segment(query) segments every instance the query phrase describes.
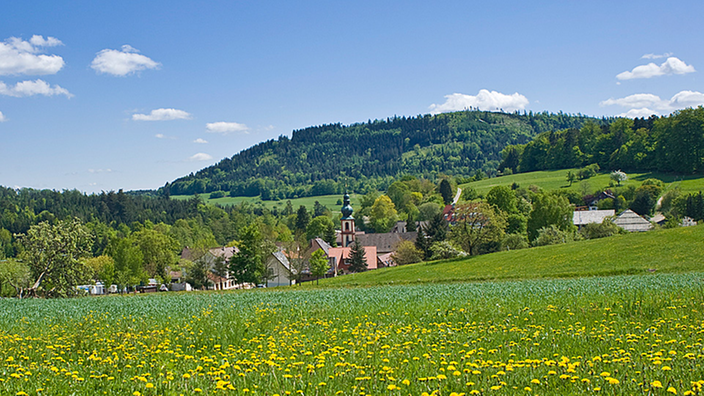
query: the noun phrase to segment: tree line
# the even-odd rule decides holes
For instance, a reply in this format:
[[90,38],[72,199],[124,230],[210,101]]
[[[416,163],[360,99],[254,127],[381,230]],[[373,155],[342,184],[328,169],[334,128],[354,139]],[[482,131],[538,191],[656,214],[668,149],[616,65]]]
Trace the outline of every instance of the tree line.
[[546,131],[581,127],[588,121],[596,125],[608,125],[612,120],[560,113],[497,113],[469,110],[460,112],[412,117],[396,117],[345,126],[338,123],[311,127],[294,131],[291,138],[284,136],[258,144],[214,165],[166,184],[158,191],[164,195],[188,195],[208,193],[228,194],[232,196],[260,196],[266,200],[342,193],[346,188],[356,191],[384,190],[396,179],[406,174],[437,180],[439,175],[472,176],[479,170],[492,175],[501,160],[500,151],[508,145],[525,144],[538,134]]
[[692,174],[704,171],[704,106],[677,111],[669,116],[631,119],[620,118],[608,123],[587,122],[582,127],[543,132],[527,143],[507,146],[502,151],[502,161],[497,168],[504,173],[528,172],[532,171],[583,167],[590,164],[597,164],[603,169],[631,171],[649,171],[672,172],[680,174]]

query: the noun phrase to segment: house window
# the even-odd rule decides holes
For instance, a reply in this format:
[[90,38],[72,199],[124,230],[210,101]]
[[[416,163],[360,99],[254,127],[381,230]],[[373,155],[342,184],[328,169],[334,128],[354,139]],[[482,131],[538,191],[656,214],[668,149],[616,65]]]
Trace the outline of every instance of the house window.
[[346,221],[345,226],[346,231],[349,231],[350,230],[350,226],[348,221],[347,223]]

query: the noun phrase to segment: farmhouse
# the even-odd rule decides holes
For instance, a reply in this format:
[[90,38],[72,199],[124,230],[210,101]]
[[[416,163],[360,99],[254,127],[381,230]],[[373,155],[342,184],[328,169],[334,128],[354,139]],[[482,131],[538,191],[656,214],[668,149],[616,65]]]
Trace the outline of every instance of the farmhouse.
[[614,220],[614,224],[615,224],[629,232],[643,232],[651,230],[654,227],[651,223],[636,213],[629,209],[628,209],[622,213]]
[[574,211],[573,216],[573,224],[580,229],[584,226],[591,223],[595,223],[600,224],[606,219],[615,215],[615,210],[612,209],[608,210],[594,210],[578,211]]

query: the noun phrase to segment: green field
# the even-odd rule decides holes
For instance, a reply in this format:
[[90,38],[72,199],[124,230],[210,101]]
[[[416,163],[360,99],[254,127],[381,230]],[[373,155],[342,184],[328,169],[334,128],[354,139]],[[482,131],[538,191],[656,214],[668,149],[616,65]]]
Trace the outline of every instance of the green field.
[[[260,205],[270,209],[275,207],[280,210],[286,207],[287,200],[273,201],[262,201],[260,197],[226,197],[214,199],[209,199],[209,194],[204,194],[199,196],[206,202],[211,204],[228,205],[236,205],[244,202],[248,202],[254,205]],[[309,211],[313,209],[315,200],[326,206],[334,213],[339,212],[341,205],[337,204],[338,200],[342,200],[342,194],[336,194],[334,195],[329,195],[291,199],[294,210],[298,209],[300,205],[306,206]],[[350,194],[351,203],[353,207],[358,206],[358,198],[357,194]],[[179,199],[181,200],[190,199],[194,196],[179,195],[181,196],[172,196],[173,199]]]
[[[523,187],[535,185],[546,190],[571,189],[579,191],[583,188],[582,183],[588,184],[587,190],[591,193],[596,190],[609,188],[610,184],[609,173],[603,173],[583,181],[576,181],[570,186],[566,179],[566,175],[569,170],[575,172],[579,169],[565,169],[553,171],[541,171],[516,174],[487,179],[461,185],[462,189],[473,187],[479,194],[484,195],[493,187],[501,185],[511,186],[514,182]],[[626,186],[631,185],[638,187],[645,179],[654,178],[661,180],[667,184],[666,188],[673,188],[677,186],[685,193],[697,192],[704,189],[704,175],[693,175],[683,176],[651,172],[647,173],[628,173],[629,179],[621,185]]]
[[607,238],[497,253],[447,261],[414,264],[393,268],[388,268],[322,280],[320,286],[338,287],[343,286],[362,286],[440,282],[457,282],[518,279],[576,277],[628,274],[669,273],[696,271],[704,271],[704,225],[693,227],[680,228],[614,236]]
[[217,293],[213,292],[103,297],[62,300],[0,300],[0,395],[178,395],[182,394],[293,395],[500,395],[527,394],[554,395],[600,393],[615,395],[686,393],[704,386],[702,335],[704,328],[704,273],[575,279],[305,290],[294,288]]

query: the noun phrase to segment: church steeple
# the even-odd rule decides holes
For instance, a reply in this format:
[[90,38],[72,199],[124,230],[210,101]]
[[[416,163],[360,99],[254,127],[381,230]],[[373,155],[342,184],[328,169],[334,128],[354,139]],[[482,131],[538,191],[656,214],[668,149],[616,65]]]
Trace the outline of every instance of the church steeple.
[[343,205],[341,209],[342,216],[341,221],[341,232],[342,246],[345,247],[349,246],[355,239],[355,227],[354,218],[352,217],[353,209],[350,203],[350,196],[346,191],[343,200]]

